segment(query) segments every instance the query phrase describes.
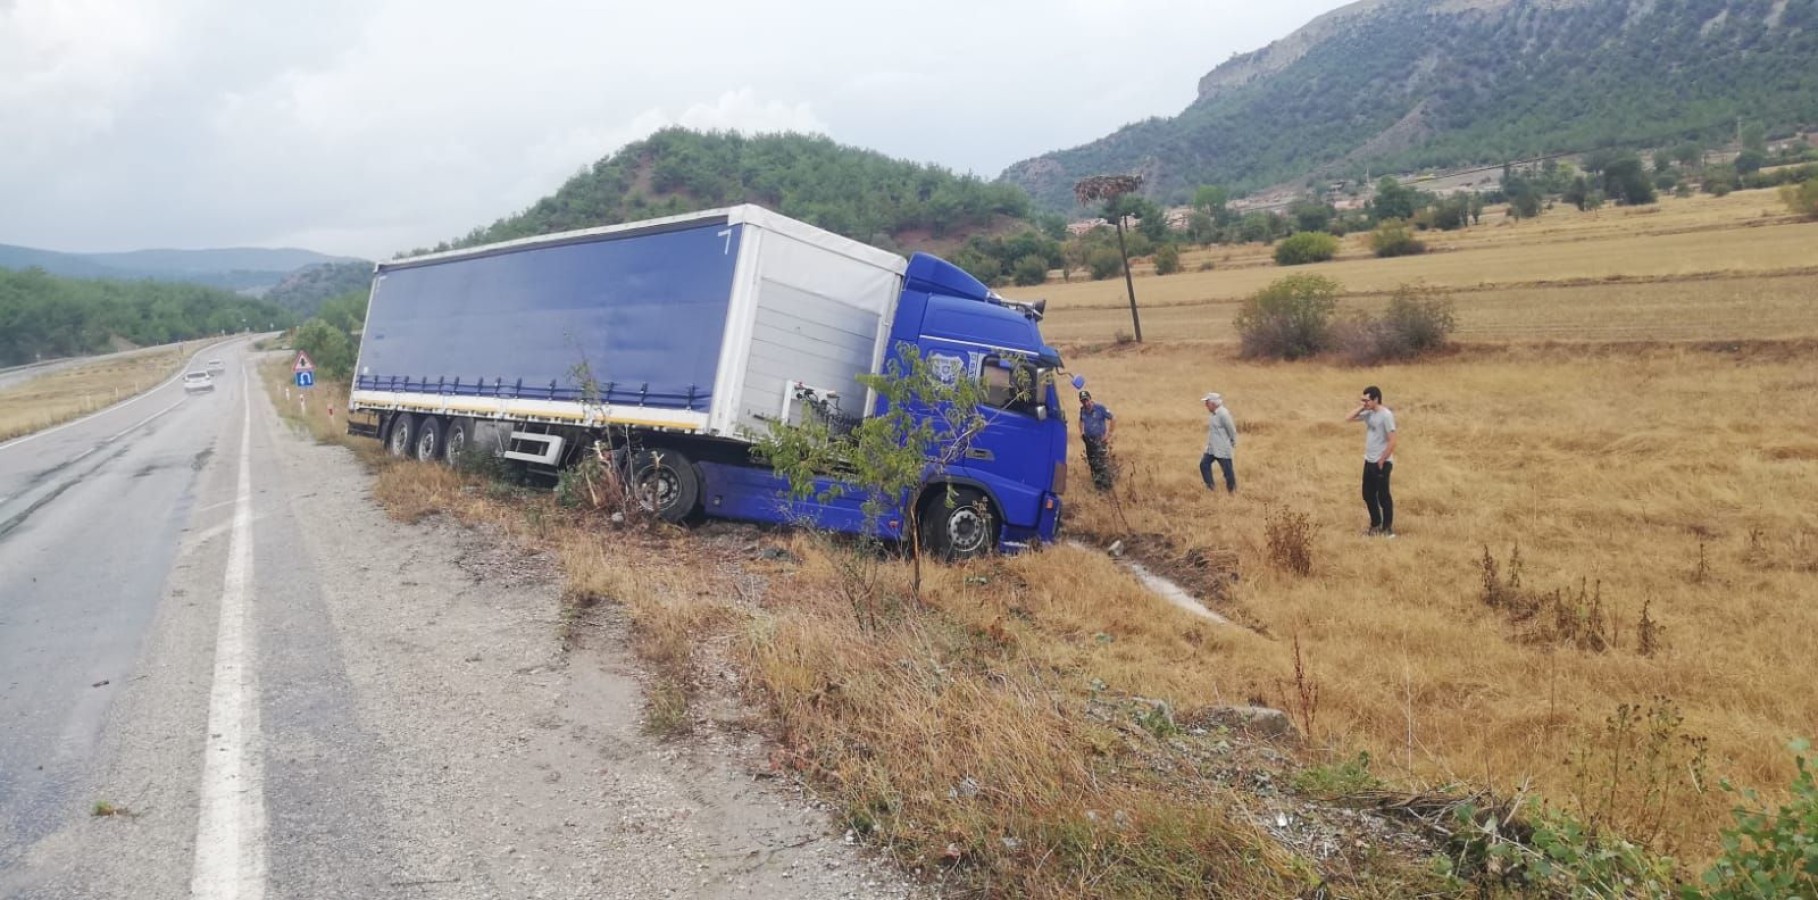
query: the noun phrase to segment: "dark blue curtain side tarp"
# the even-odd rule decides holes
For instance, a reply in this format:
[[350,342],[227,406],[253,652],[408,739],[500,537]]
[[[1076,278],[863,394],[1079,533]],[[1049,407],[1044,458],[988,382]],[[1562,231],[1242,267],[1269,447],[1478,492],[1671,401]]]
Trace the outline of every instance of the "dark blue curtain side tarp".
[[585,361],[609,403],[706,411],[715,379],[742,228],[721,221],[697,228],[551,246],[388,270],[381,275],[365,326],[358,386],[366,389],[571,400],[583,397],[576,367]]

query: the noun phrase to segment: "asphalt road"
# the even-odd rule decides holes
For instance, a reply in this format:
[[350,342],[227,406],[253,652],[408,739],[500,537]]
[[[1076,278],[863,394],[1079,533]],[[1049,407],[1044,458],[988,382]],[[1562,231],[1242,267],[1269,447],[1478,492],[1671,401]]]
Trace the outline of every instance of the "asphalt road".
[[133,671],[139,648],[158,603],[195,500],[199,475],[231,418],[224,412],[239,403],[245,340],[204,352],[233,360],[215,392],[187,396],[179,383],[168,383],[86,419],[0,445],[0,734],[0,869],[20,847],[54,830],[69,810],[97,749],[103,715]]
[[187,397],[176,383],[81,421],[0,446],[0,898],[302,898],[343,897],[804,898],[902,897],[914,893],[830,831],[828,816],[753,778],[738,760],[762,756],[749,739],[707,734],[683,747],[641,733],[641,689],[621,621],[598,624],[580,652],[563,650],[561,586],[554,564],[498,536],[438,520],[419,525],[393,522],[368,498],[372,477],[342,448],[315,444],[286,427],[254,380],[253,359],[244,340],[198,354],[227,363],[214,393]]

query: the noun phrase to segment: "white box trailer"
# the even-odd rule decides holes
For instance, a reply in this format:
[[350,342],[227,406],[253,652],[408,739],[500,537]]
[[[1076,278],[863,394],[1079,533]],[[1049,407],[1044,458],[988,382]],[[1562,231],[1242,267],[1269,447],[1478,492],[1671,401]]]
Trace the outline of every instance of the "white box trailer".
[[[905,259],[750,204],[661,219],[538,237],[378,264],[349,408],[588,427],[622,424],[738,439],[765,432],[767,420],[785,415],[796,382],[836,396],[844,415],[857,416],[871,408],[872,398],[857,376],[880,369],[906,267]],[[525,459],[556,455],[533,451]]]

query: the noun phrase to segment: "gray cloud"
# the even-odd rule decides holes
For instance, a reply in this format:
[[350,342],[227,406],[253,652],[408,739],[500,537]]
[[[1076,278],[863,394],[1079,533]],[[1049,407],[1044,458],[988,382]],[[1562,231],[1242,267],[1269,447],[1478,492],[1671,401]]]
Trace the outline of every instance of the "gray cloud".
[[1091,140],[1131,120],[1174,113],[1191,101],[1198,76],[1226,57],[1278,38],[1338,0],[1284,0],[1265,9],[1179,0],[1006,0],[989,4],[934,0],[885,12],[836,0],[802,0],[789,7],[711,0],[625,9],[573,0],[260,0],[0,0],[0,241],[71,250],[111,250],[153,246],[293,245],[373,257],[455,236],[527,205],[581,167],[662,126],[816,131],[846,142],[990,177],[1017,159]]

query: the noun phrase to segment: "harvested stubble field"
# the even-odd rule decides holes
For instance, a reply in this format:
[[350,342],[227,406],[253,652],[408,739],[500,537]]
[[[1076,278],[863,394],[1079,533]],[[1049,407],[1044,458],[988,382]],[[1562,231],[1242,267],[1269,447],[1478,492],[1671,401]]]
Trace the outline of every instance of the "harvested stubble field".
[[33,378],[0,393],[0,441],[47,428],[81,416],[128,398],[169,378],[203,342],[191,342],[112,356]]
[[[1286,270],[1273,264],[1269,248],[1258,245],[1183,253],[1183,272],[1158,278],[1141,262],[1133,267],[1146,338],[1165,340],[1233,340],[1230,321],[1242,299],[1286,273],[1318,274],[1338,281],[1362,309],[1402,284],[1419,283],[1458,290],[1459,338],[1469,340],[1579,339],[1596,341],[1767,338],[1818,336],[1818,225],[1789,219],[1773,191],[1747,191],[1720,198],[1664,199],[1658,208],[1610,208],[1584,213],[1562,208],[1528,221],[1507,220],[1498,207],[1485,214],[1484,224],[1458,232],[1422,234],[1433,250],[1420,256],[1376,260],[1367,250],[1367,234],[1347,235],[1339,260]],[[1122,280],[1073,281],[1004,291],[1020,299],[1047,298],[1050,314],[1044,330],[1053,341],[1104,342],[1132,329]]]

